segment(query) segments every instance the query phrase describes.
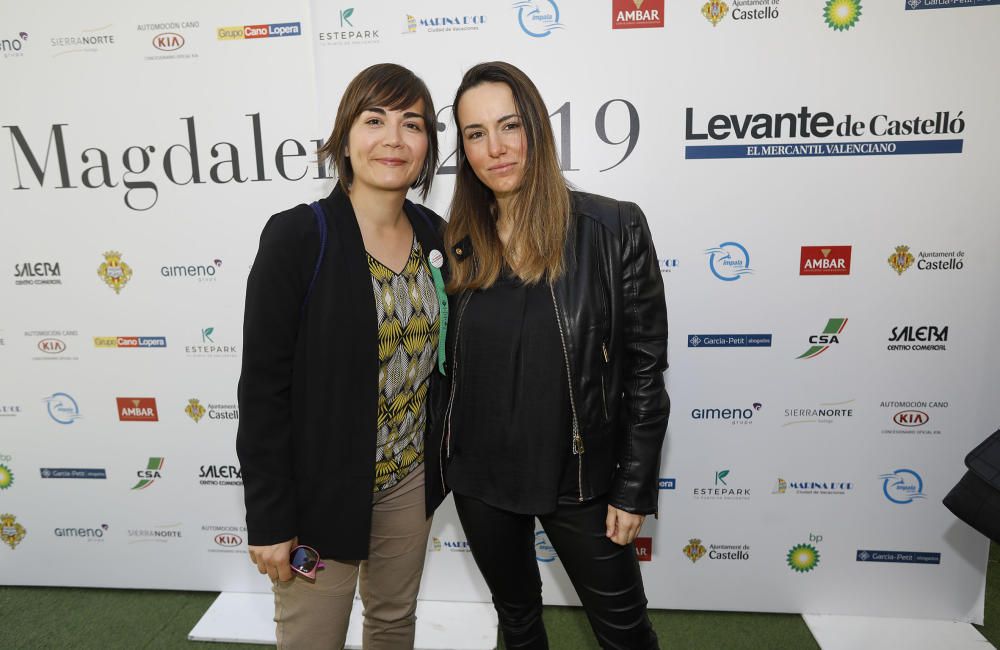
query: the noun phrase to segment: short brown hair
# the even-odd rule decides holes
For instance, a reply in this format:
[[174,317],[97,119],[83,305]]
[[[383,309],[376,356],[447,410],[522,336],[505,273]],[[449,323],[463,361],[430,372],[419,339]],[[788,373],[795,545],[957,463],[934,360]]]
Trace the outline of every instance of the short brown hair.
[[331,135],[317,152],[321,164],[328,163],[346,192],[353,181],[353,171],[350,160],[346,153],[350,131],[354,122],[363,111],[372,107],[384,107],[391,110],[401,110],[423,100],[423,117],[428,143],[427,154],[420,173],[410,188],[420,190],[422,196],[426,197],[430,190],[438,164],[438,147],[436,117],[433,101],[426,84],[410,70],[397,64],[384,63],[371,66],[361,71],[348,85],[341,98]]
[[[510,63],[496,61],[476,64],[464,74],[452,106],[456,125],[461,129],[458,111],[463,94],[474,87],[487,83],[502,83],[510,88],[524,131],[527,149],[524,171],[507,215],[513,225],[511,235],[505,248],[497,234],[495,194],[475,175],[466,157],[461,132],[458,137],[456,182],[445,236],[446,249],[452,260],[448,291],[454,292],[466,289],[488,288],[498,279],[505,261],[517,260],[517,273],[523,281],[533,284],[543,280],[552,282],[564,272],[564,248],[569,227],[571,201],[568,187],[560,169],[555,142],[547,109],[538,89],[525,73]],[[453,247],[466,237],[470,238],[473,258],[472,264],[461,264],[453,254]]]

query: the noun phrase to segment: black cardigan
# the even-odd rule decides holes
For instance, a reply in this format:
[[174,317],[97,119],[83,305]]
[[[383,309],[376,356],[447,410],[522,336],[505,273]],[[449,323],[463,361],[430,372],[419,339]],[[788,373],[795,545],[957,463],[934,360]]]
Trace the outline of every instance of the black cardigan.
[[[238,390],[240,417],[236,446],[242,469],[249,545],[270,545],[298,537],[299,543],[315,547],[325,559],[360,560],[368,557],[376,450],[378,384],[377,315],[363,239],[349,198],[338,185],[328,198],[320,200],[326,216],[329,243],[304,313],[301,306],[319,254],[320,238],[313,211],[303,204],[271,217],[262,231],[258,252],[248,278],[245,309],[242,367]],[[435,437],[431,434],[439,415],[431,405],[441,402],[441,375],[432,370],[425,441],[426,505],[428,518],[443,498]],[[424,208],[436,231],[408,200],[404,208],[425,255],[436,249],[443,252],[443,219]]]

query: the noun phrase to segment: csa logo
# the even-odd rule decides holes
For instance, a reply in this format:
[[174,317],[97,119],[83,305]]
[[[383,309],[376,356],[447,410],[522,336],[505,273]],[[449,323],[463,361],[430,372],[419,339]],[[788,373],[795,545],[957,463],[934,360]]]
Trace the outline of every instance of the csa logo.
[[861,15],[861,0],[827,0],[824,10],[824,20],[829,27],[837,31],[843,31],[848,30],[857,24]]
[[895,248],[895,251],[887,260],[891,268],[896,271],[898,276],[911,267],[915,260],[913,254],[909,252],[909,246],[901,245]]
[[820,335],[814,335],[809,337],[809,341],[812,345],[809,349],[797,357],[797,359],[811,359],[826,351],[832,344],[839,344],[839,340],[838,336],[844,329],[848,320],[847,318],[830,318],[826,326]]
[[196,424],[207,412],[205,407],[201,405],[199,399],[193,398],[188,400],[188,405],[184,408],[185,412]]
[[694,563],[703,557],[708,552],[702,544],[700,539],[694,538],[689,540],[689,544],[684,547],[683,550],[684,555]]
[[793,570],[799,573],[804,573],[812,571],[819,563],[820,559],[820,555],[817,549],[811,544],[797,544],[790,549],[787,555],[787,564]]
[[0,490],[5,490],[11,487],[14,480],[14,476],[11,470],[5,464],[0,464]]
[[131,267],[121,260],[121,252],[113,251],[109,251],[104,253],[105,262],[101,263],[97,271],[100,278],[118,295],[131,278],[133,273]]
[[160,457],[150,457],[146,469],[137,471],[137,476],[140,480],[130,489],[135,490],[145,489],[154,483],[157,478],[162,478],[160,471],[163,467],[165,458]]
[[720,0],[713,0],[704,4],[701,11],[703,16],[712,23],[713,27],[723,20],[729,9],[728,5],[724,2]]
[[26,534],[25,528],[20,524],[16,522],[16,517],[11,514],[5,513],[0,515],[0,541],[13,549],[22,541]]

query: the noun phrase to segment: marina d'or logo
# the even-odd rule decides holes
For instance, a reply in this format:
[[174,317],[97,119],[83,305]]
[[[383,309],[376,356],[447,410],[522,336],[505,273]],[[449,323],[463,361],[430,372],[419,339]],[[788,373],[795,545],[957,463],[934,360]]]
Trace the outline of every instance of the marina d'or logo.
[[196,423],[200,421],[207,411],[205,407],[201,405],[199,399],[195,398],[188,399],[188,404],[183,411]]
[[860,18],[862,9],[860,0],[827,0],[824,9],[824,20],[829,27],[837,31],[845,31],[855,26]]
[[114,251],[109,251],[104,253],[105,260],[99,267],[97,271],[100,278],[118,295],[131,278],[133,273],[131,267],[122,260],[120,252]]
[[797,544],[790,549],[787,555],[787,562],[789,567],[796,572],[803,573],[809,572],[816,568],[820,560],[820,555],[817,549],[813,546],[809,544]]
[[701,12],[704,17],[712,23],[713,27],[723,20],[729,9],[727,3],[720,0],[711,0],[702,6]]
[[136,471],[139,481],[130,489],[135,490],[145,489],[154,483],[157,478],[162,478],[161,471],[164,465],[164,458],[160,457],[150,457],[146,469]]
[[810,359],[815,357],[826,351],[832,345],[839,344],[839,336],[843,331],[848,320],[847,318],[830,318],[822,333],[818,335],[813,335],[808,338],[811,345],[807,350],[796,358],[799,359]]
[[689,542],[683,549],[684,555],[694,563],[703,557],[708,552],[700,540],[701,539],[693,538],[689,540]]
[[5,464],[0,464],[0,490],[5,490],[11,487],[14,480],[14,476],[11,470]]
[[887,261],[891,268],[896,271],[899,276],[912,266],[915,260],[914,256],[910,251],[909,247],[905,245],[896,246],[894,253],[890,255]]
[[883,483],[883,495],[891,502],[895,504],[907,504],[926,497],[923,491],[923,482],[921,477],[916,471],[909,469],[898,469],[890,473],[884,474],[879,477]]
[[559,22],[560,16],[559,8],[554,0],[521,0],[511,5],[517,9],[518,23],[522,30],[529,36],[537,38],[547,37],[554,30],[563,29],[564,25]]
[[16,517],[8,513],[0,514],[0,542],[9,546],[12,550],[22,541],[26,534],[26,529],[20,524],[16,522]]

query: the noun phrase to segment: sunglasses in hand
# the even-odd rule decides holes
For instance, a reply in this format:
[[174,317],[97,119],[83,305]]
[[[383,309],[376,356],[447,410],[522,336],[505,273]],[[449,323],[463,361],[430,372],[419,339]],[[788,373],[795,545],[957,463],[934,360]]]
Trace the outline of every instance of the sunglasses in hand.
[[314,580],[318,569],[326,568],[324,564],[321,560],[318,552],[309,546],[299,545],[292,549],[290,555],[290,561],[291,569],[303,577]]

